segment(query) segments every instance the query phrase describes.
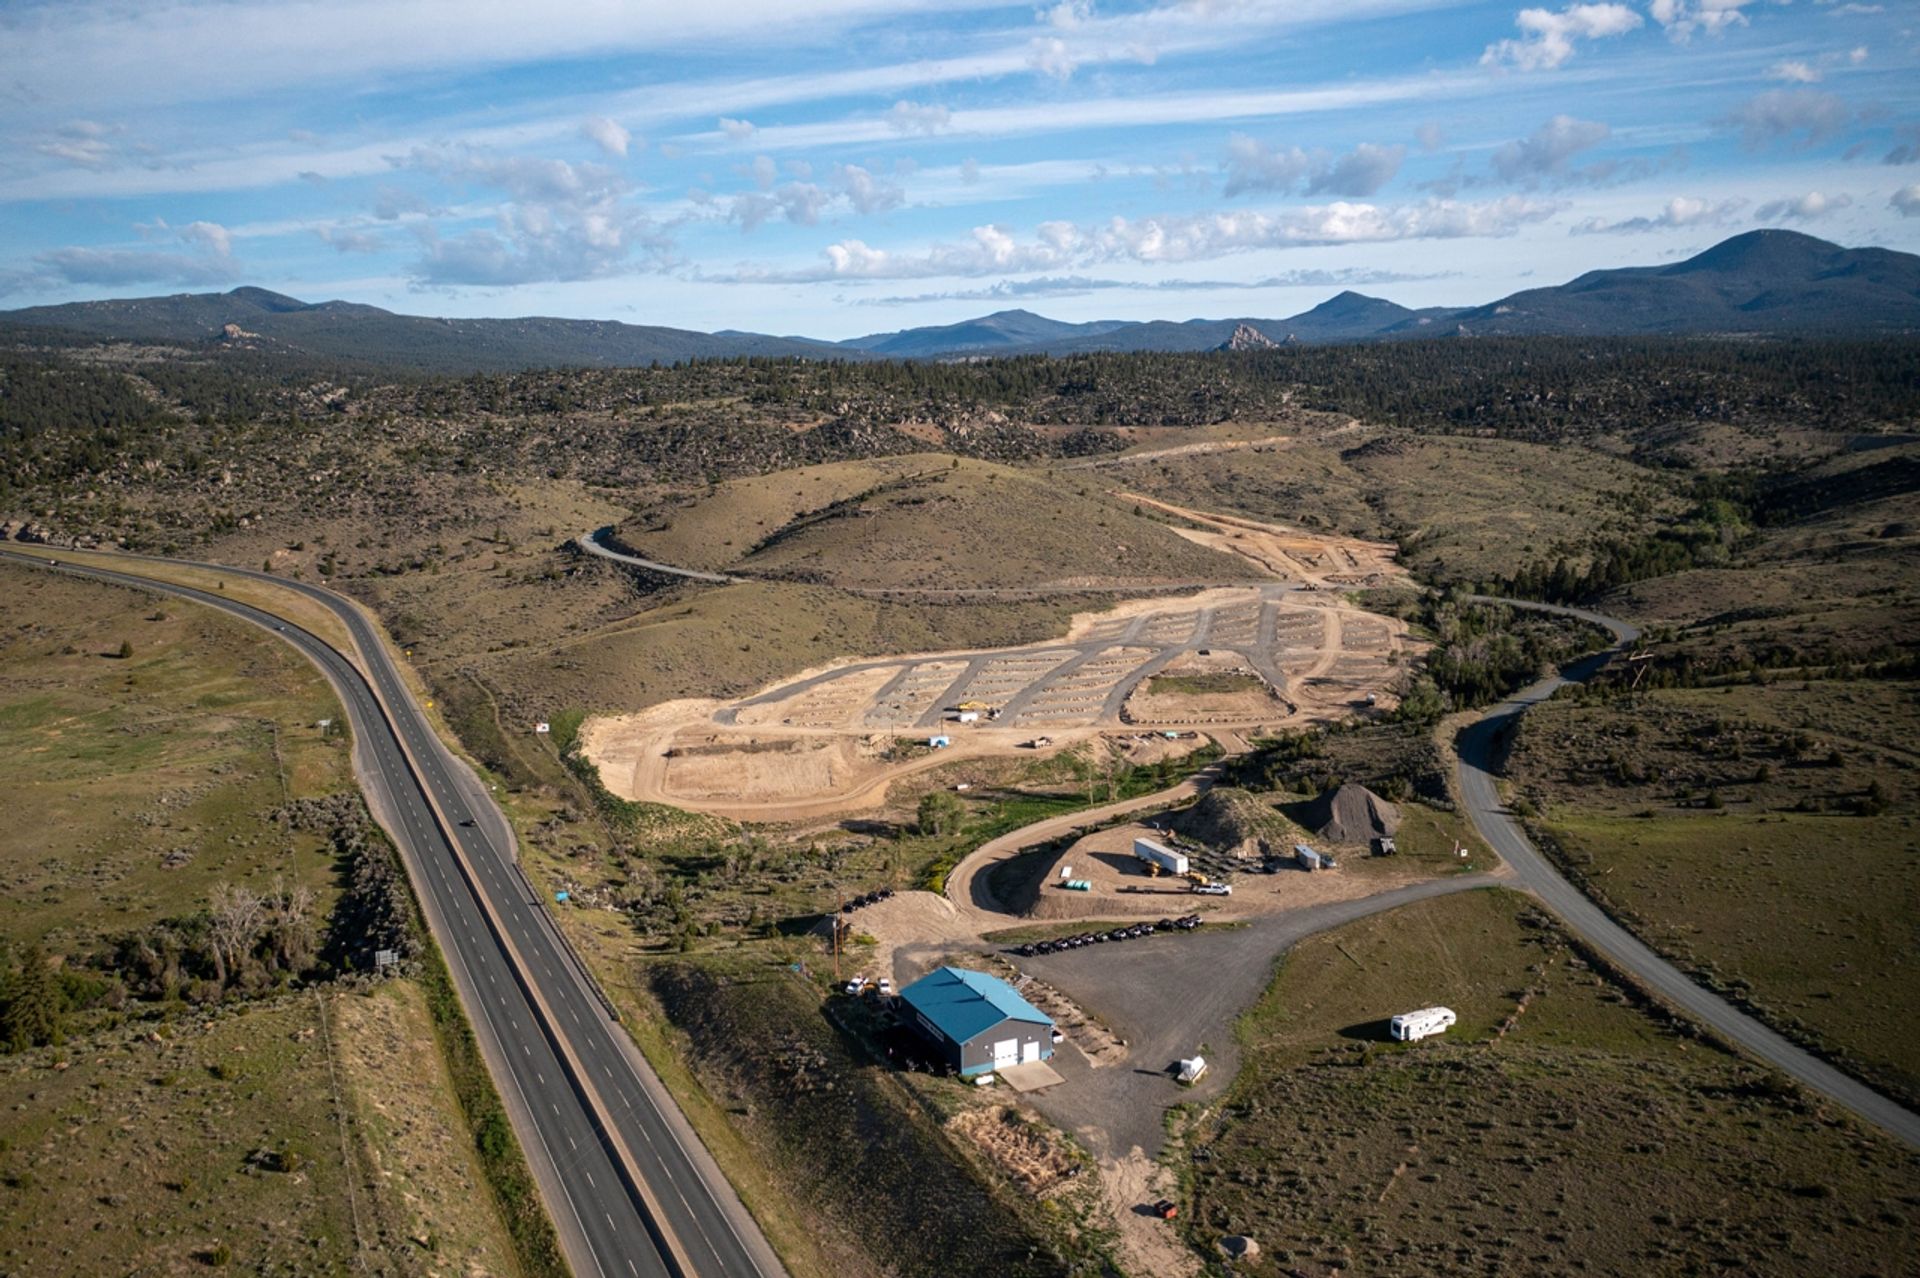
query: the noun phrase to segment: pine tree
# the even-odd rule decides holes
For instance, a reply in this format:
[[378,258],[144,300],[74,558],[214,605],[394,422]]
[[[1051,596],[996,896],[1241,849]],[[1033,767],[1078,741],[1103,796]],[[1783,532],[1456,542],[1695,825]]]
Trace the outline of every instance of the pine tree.
[[44,1044],[58,1044],[63,1038],[65,999],[58,979],[43,949],[36,943],[22,951],[18,968],[11,973],[4,1007],[0,1007],[0,1037],[8,1050],[16,1052]]

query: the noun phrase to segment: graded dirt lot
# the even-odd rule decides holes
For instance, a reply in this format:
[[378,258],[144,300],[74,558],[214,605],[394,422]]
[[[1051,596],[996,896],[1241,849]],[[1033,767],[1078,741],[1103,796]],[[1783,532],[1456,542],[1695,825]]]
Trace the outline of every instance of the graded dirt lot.
[[1407,573],[1395,563],[1396,547],[1388,543],[1318,532],[1235,516],[1202,512],[1140,494],[1123,492],[1119,497],[1199,525],[1193,528],[1175,528],[1176,532],[1199,545],[1248,559],[1279,579],[1302,582],[1314,588],[1379,587],[1408,582]]
[[[845,662],[801,675],[734,702],[693,699],[664,703],[636,715],[594,718],[582,728],[582,749],[613,794],[744,819],[803,820],[874,806],[897,778],[958,758],[1049,753],[1127,725],[1168,732],[1223,727],[1248,730],[1302,727],[1393,704],[1394,685],[1416,648],[1401,621],[1356,609],[1334,594],[1264,585],[1215,589],[1183,598],[1143,600],[1075,618],[1066,636],[1055,642],[1020,648],[938,653]],[[1233,674],[1242,685],[1221,696],[1193,678]],[[928,752],[937,735],[951,744]]]

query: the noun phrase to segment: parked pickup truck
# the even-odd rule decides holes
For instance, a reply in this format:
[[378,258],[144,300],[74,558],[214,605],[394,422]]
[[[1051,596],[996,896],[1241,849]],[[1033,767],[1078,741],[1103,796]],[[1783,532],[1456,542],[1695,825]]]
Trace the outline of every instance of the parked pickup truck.
[[1196,884],[1191,891],[1196,894],[1215,896],[1230,896],[1232,892],[1231,884],[1219,883]]

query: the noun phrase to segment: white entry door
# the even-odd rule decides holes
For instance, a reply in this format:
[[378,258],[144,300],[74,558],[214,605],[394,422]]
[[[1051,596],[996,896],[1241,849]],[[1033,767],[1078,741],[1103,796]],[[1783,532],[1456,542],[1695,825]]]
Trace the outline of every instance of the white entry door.
[[1002,1068],[1016,1064],[1019,1059],[1019,1044],[1017,1039],[1010,1039],[996,1042],[993,1048],[995,1069]]
[[1036,1040],[1023,1043],[1021,1053],[1021,1063],[1028,1063],[1040,1060],[1041,1044]]

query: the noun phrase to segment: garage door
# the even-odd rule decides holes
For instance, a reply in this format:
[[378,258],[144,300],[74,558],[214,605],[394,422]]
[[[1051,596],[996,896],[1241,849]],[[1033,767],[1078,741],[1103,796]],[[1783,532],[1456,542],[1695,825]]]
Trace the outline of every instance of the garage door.
[[1034,1062],[1040,1060],[1041,1044],[1036,1040],[1026,1042],[1022,1045],[1021,1058],[1022,1063]]
[[993,1045],[994,1063],[995,1068],[1001,1068],[1016,1064],[1019,1059],[1019,1044],[1017,1039],[1009,1039],[997,1042]]

